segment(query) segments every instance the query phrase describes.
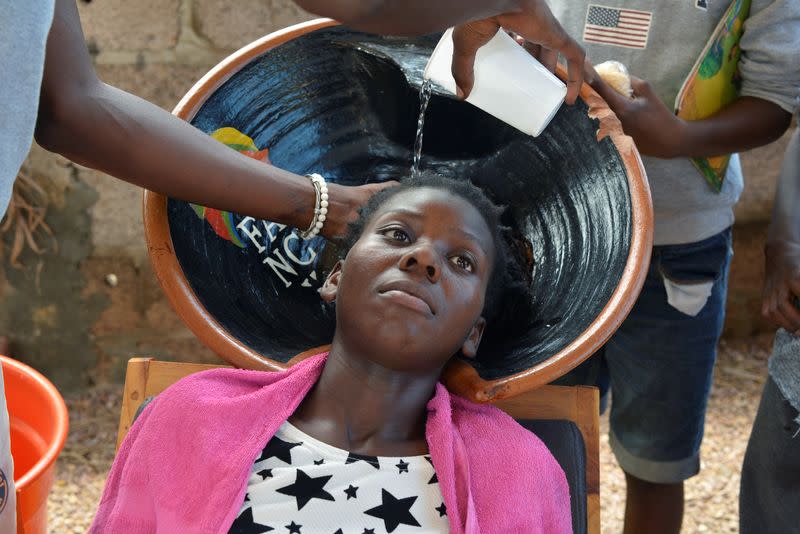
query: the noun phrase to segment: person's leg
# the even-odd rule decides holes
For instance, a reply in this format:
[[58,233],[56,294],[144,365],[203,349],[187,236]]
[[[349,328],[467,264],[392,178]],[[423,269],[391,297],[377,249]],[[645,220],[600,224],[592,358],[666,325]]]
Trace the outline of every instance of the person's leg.
[[16,497],[13,476],[13,463],[10,448],[10,427],[5,398],[5,391],[2,372],[2,366],[0,366],[0,533],[11,533],[16,532]]
[[[702,439],[706,405],[711,385],[717,345],[723,324],[730,240],[728,231],[698,243],[656,248],[651,261],[651,268],[641,294],[629,317],[605,347],[605,357],[611,381],[610,445],[626,475],[627,491],[625,533],[679,533],[683,516],[683,481],[699,472],[699,450]],[[664,276],[679,285],[712,283],[711,294],[697,314],[692,317],[669,304],[664,284]]]
[[658,484],[645,481],[626,473],[626,501],[624,534],[634,534],[647,533],[652,534],[680,532],[683,517],[684,495],[684,483],[668,484]]
[[739,510],[741,534],[753,534],[793,532],[800,528],[800,427],[797,422],[798,413],[784,397],[771,376],[766,383],[748,444],[742,468]]

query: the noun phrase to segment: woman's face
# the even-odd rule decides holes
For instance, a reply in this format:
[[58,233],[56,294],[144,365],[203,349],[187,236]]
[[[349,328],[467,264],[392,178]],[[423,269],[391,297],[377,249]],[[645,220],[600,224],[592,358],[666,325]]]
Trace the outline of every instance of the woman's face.
[[493,266],[495,251],[492,235],[482,216],[469,202],[448,192],[433,188],[418,188],[399,193],[389,199],[376,211],[344,261],[333,270],[321,292],[324,299],[337,301],[337,336],[344,345],[364,354],[372,354],[377,363],[398,371],[415,372],[430,372],[441,368],[451,356],[461,351],[467,358],[475,355],[485,323],[481,316],[485,293]]

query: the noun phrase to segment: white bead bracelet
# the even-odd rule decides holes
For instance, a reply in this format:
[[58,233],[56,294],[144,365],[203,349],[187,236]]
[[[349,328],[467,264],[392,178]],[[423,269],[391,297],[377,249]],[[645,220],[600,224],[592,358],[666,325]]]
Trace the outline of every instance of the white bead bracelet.
[[328,201],[328,189],[324,178],[319,174],[314,173],[307,175],[315,189],[315,205],[313,218],[308,228],[304,231],[299,232],[299,236],[303,239],[310,239],[318,235],[322,229],[327,216],[329,202]]

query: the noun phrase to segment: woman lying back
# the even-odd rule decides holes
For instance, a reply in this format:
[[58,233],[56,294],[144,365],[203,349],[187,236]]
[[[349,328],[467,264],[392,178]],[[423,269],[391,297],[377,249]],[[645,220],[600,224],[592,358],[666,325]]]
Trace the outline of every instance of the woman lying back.
[[91,532],[238,533],[356,534],[371,533],[571,533],[569,495],[565,475],[545,446],[502,411],[451,395],[438,381],[446,364],[453,355],[474,358],[508,276],[505,244],[499,233],[499,209],[471,184],[425,174],[376,194],[364,208],[344,248],[346,255],[335,265],[320,291],[323,301],[335,305],[336,327],[330,352],[307,359],[284,373],[221,369],[190,375],[159,395],[134,423],[113,465]]

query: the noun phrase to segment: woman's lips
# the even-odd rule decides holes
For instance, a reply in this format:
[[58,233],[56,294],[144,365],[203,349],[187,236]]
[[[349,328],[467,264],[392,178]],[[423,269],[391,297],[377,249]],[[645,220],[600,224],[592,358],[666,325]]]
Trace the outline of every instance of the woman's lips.
[[397,304],[426,315],[433,315],[431,307],[422,299],[405,291],[397,289],[392,289],[379,294]]

